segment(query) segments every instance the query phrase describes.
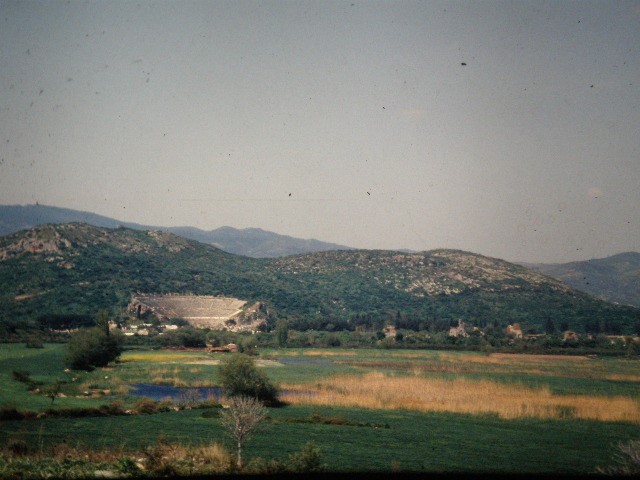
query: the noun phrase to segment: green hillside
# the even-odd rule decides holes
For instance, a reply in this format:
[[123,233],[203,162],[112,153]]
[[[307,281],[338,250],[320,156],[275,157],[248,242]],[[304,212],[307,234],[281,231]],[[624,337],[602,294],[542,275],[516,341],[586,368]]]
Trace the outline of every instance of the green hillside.
[[562,326],[582,332],[597,324],[600,331],[629,334],[640,319],[640,309],[613,305],[572,289],[558,281],[514,264],[466,252],[447,250],[412,253],[384,251],[334,251],[272,259],[256,259],[232,255],[212,247],[165,232],[102,228],[81,224],[43,225],[0,238],[0,314],[2,321],[33,320],[45,314],[88,315],[106,307],[116,314],[128,303],[132,293],[187,293],[231,296],[250,301],[263,301],[278,317],[287,317],[297,329],[352,329],[359,325],[377,328],[390,321],[403,328],[443,330],[460,319],[477,326],[503,326],[516,321],[533,331],[541,331],[551,321],[557,330]]
[[613,302],[640,307],[640,252],[627,252],[604,258],[559,264],[532,264],[527,266],[533,269],[562,281],[574,288],[591,294],[606,301]]

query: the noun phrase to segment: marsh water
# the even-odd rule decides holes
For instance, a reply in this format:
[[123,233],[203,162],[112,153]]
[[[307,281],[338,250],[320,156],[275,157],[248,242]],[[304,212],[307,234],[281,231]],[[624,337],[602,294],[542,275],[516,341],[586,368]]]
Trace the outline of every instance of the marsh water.
[[196,399],[203,401],[212,398],[219,402],[221,395],[221,387],[177,387],[169,385],[164,385],[140,383],[130,385],[134,388],[129,393],[130,395],[149,398],[156,401],[167,399],[174,401],[181,401],[187,398]]
[[[219,387],[177,387],[170,385],[164,385],[144,383],[131,384],[132,389],[128,394],[139,397],[146,397],[158,401],[167,399],[176,402],[189,400],[204,401],[209,399],[213,399],[218,403],[222,395],[222,389]],[[283,364],[306,364],[328,366],[333,365],[332,361],[324,359],[310,358],[301,358],[281,357],[276,360]],[[291,391],[282,391],[282,393],[307,394],[311,392]]]

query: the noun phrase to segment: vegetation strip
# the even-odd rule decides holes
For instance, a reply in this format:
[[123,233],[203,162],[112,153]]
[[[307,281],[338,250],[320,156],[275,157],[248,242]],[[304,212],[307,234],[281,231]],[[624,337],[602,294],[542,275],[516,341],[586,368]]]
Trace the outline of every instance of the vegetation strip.
[[282,394],[282,400],[293,404],[350,406],[370,409],[431,411],[460,413],[477,415],[495,414],[504,419],[513,419],[530,417],[544,419],[561,419],[576,418],[610,422],[622,422],[640,425],[640,402],[630,397],[600,397],[588,395],[555,395],[547,388],[533,389],[520,385],[507,385],[484,380],[479,381],[460,378],[451,380],[413,376],[409,377],[392,376],[379,372],[371,372],[364,375],[348,375],[321,379],[312,384],[284,386],[289,393]]
[[290,423],[313,424],[344,426],[366,427],[373,428],[390,428],[388,423],[381,424],[379,423],[353,421],[340,416],[330,416],[332,417],[323,416],[316,412],[313,412],[310,416],[301,418],[299,417],[290,417],[278,419],[270,419],[274,423]]

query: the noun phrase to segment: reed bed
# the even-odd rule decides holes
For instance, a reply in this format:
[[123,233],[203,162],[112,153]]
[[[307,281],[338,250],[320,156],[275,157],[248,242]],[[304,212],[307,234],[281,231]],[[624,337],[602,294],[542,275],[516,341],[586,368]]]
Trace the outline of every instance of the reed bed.
[[640,382],[640,376],[637,372],[640,365],[637,360],[629,360],[617,359],[615,363],[606,360],[574,355],[545,355],[494,353],[490,354],[459,352],[385,352],[385,356],[369,355],[351,359],[338,359],[334,363],[348,366],[379,370],[416,373],[475,374],[521,374],[537,376],[550,376],[577,379],[594,379],[611,381]]
[[297,385],[281,385],[286,392],[281,395],[281,399],[292,404],[326,405],[392,410],[412,410],[424,412],[447,412],[477,415],[492,414],[504,419],[516,419],[528,417],[543,419],[565,419],[572,418],[610,422],[620,422],[640,424],[640,401],[621,396],[603,397],[584,395],[555,395],[548,388],[534,389],[518,384],[507,385],[490,381],[458,378],[452,380],[414,376],[390,376],[380,372],[372,372],[362,376],[350,375],[325,378],[313,384]]
[[124,352],[121,356],[121,362],[141,362],[164,363],[183,363],[186,361],[193,361],[200,358],[207,357],[199,353],[183,352],[162,351],[160,352]]

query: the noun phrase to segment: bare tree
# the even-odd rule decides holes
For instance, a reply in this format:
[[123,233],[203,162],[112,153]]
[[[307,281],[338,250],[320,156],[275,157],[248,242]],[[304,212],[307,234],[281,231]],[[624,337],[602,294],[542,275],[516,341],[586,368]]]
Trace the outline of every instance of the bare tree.
[[221,422],[231,437],[236,442],[237,448],[237,464],[238,468],[242,468],[242,448],[244,443],[249,440],[258,429],[267,416],[267,411],[260,401],[254,398],[245,396],[235,396],[230,399],[230,406],[222,414]]

